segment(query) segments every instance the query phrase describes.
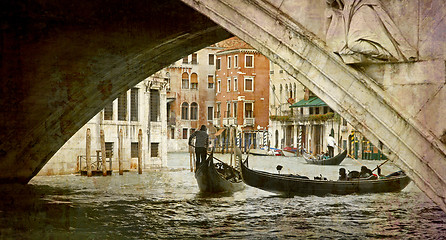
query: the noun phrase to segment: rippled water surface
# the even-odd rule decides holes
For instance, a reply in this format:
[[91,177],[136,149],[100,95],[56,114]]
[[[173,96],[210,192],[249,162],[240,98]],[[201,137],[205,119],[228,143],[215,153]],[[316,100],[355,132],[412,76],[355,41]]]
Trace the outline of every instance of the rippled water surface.
[[[182,153],[171,153],[169,157],[167,170],[145,172],[141,175],[128,171],[122,176],[115,174],[110,177],[82,177],[77,175],[42,177],[35,177],[27,186],[0,186],[0,239],[126,239],[201,238],[286,239],[446,239],[446,214],[429,199],[412,183],[401,192],[395,193],[318,197],[314,196],[286,198],[247,186],[244,190],[232,194],[206,195],[199,193],[193,174],[187,169],[190,155]],[[303,159],[292,157],[270,157],[250,156],[250,167],[274,172],[277,164],[284,166],[282,173],[297,173],[311,177],[321,174],[331,179],[336,179],[340,166],[319,166],[306,164]],[[345,159],[341,166],[350,170],[359,170],[360,164],[351,159]],[[383,165],[383,173],[389,173],[398,168],[390,165]],[[380,161],[361,161],[373,169]],[[229,160],[229,155],[216,155],[219,159]]]

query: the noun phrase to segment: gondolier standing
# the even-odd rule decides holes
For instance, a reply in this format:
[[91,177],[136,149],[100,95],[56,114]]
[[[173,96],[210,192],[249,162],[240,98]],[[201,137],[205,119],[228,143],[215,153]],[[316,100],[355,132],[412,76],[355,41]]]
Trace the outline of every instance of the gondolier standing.
[[327,139],[327,146],[329,151],[329,155],[331,159],[334,155],[334,146],[336,146],[336,143],[335,139],[334,139],[332,134],[331,133]]
[[198,168],[201,163],[205,160],[206,160],[207,154],[207,150],[209,143],[209,137],[207,133],[207,129],[205,125],[202,125],[199,131],[194,131],[196,132],[192,133],[189,139],[189,145],[193,147],[192,142],[193,138],[195,138],[195,143],[196,163],[196,169]]

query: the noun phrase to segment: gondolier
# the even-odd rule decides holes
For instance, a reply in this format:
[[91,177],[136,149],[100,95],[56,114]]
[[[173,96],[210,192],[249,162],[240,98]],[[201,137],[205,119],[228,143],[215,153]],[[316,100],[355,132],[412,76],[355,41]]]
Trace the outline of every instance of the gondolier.
[[207,149],[209,145],[209,137],[207,133],[207,129],[205,125],[202,125],[199,131],[194,131],[196,132],[192,133],[189,139],[189,145],[193,147],[192,142],[193,138],[195,138],[195,143],[196,163],[196,170],[200,165],[200,164],[206,160],[207,154]]
[[336,146],[336,142],[334,138],[333,139],[333,134],[330,134],[328,138],[327,139],[327,145],[329,153],[329,156],[330,158],[334,156],[334,147]]

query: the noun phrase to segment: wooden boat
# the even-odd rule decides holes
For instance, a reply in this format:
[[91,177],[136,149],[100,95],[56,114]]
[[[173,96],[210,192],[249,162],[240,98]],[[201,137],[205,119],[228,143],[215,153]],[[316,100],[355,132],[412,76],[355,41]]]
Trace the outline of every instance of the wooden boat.
[[296,152],[288,151],[287,152],[284,148],[282,151],[283,156],[288,157],[294,157],[296,156]]
[[283,156],[283,154],[281,150],[279,149],[275,149],[271,148],[270,151],[269,151],[265,149],[250,149],[250,153],[251,155],[264,156]]
[[282,150],[285,152],[291,153],[295,155],[297,154],[297,148],[288,147],[284,147]]
[[232,192],[240,190],[244,188],[244,184],[241,178],[240,172],[235,169],[227,164],[220,161],[214,163],[213,152],[208,157],[198,168],[195,173],[195,177],[201,192],[211,193]]
[[248,185],[256,188],[286,196],[295,196],[316,195],[321,196],[329,194],[343,195],[357,193],[363,194],[366,193],[372,193],[395,192],[400,191],[406,187],[410,182],[410,178],[403,173],[402,171],[391,174],[384,178],[380,178],[375,180],[367,180],[359,178],[353,180],[345,181],[317,180],[312,180],[305,176],[286,174],[275,174],[262,171],[248,169],[247,160],[244,162],[240,162],[243,181]]
[[305,154],[303,156],[306,162],[310,164],[323,165],[339,165],[345,158],[347,154],[347,150],[344,150],[343,152],[331,158],[325,159],[317,159],[313,157],[309,157],[311,156],[307,154]]

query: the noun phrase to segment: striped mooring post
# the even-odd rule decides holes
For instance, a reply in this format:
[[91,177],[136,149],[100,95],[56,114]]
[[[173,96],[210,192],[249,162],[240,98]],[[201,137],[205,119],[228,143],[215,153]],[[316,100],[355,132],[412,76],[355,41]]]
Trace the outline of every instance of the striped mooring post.
[[298,141],[298,154],[296,155],[302,154],[302,140],[301,142],[302,136],[302,126],[299,126]]

